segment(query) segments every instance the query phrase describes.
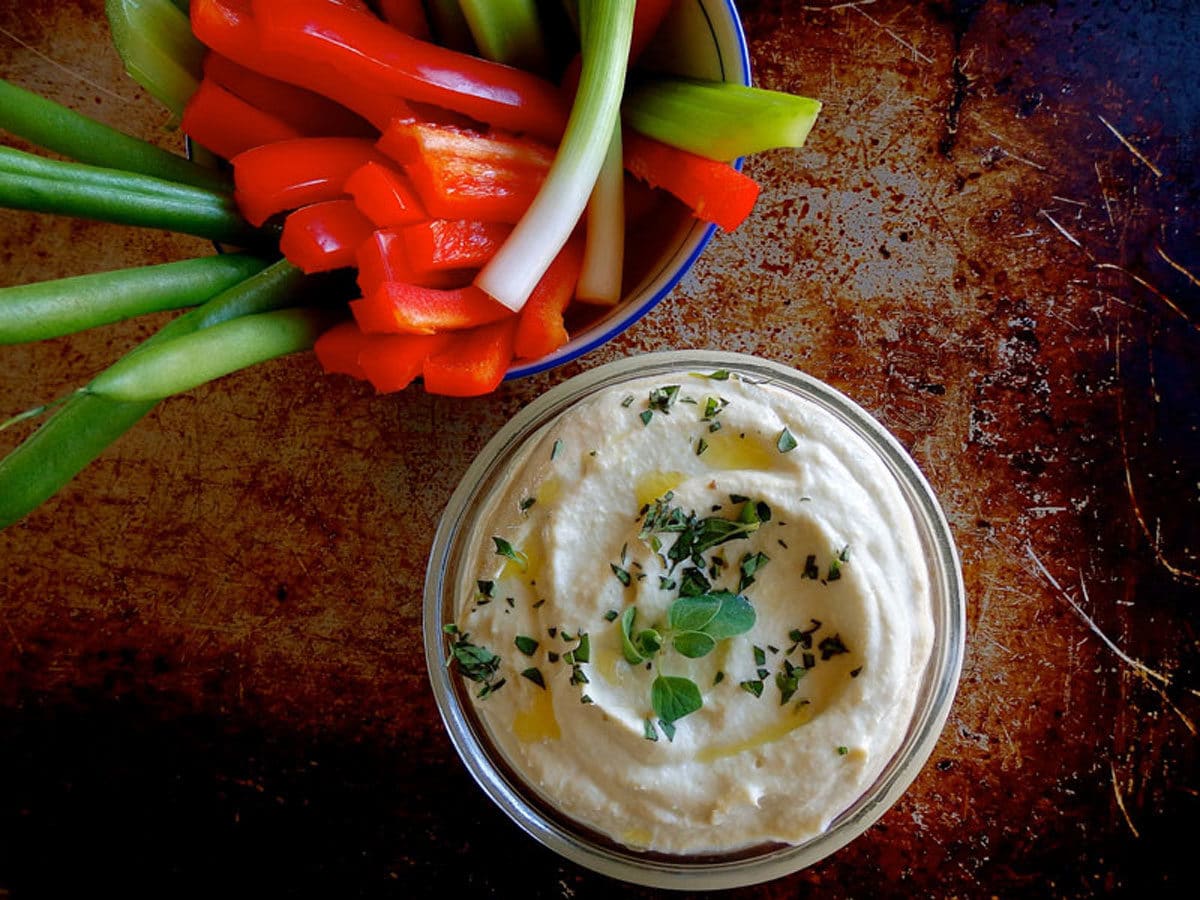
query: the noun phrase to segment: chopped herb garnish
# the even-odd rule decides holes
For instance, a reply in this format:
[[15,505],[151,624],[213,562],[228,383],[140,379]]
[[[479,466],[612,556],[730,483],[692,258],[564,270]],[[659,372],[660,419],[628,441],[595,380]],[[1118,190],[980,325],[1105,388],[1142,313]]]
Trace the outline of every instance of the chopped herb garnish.
[[702,455],[708,447],[707,441],[702,438],[699,438],[696,444],[695,453],[698,456]]
[[649,409],[665,413],[668,413],[671,405],[673,405],[678,396],[680,389],[680,385],[670,385],[657,388],[650,391],[648,402]]
[[741,592],[755,582],[755,574],[769,561],[769,557],[761,551],[754,554],[744,554],[739,567],[740,577],[737,591]]
[[777,439],[777,447],[780,453],[786,453],[792,451],[798,446],[798,442],[787,427],[784,427]]
[[611,622],[615,621],[618,618],[619,614],[616,610],[610,609],[603,616],[606,621]]
[[563,442],[561,439],[557,439],[552,446],[550,458],[553,460],[557,459],[563,448]]
[[631,393],[630,395],[625,396],[621,402],[621,406],[624,408],[628,408],[633,402],[635,398]]
[[514,549],[512,545],[507,541],[497,536],[493,536],[496,553],[514,562],[523,571],[527,570],[528,560],[527,556],[523,553]]
[[756,666],[761,666],[765,665],[766,657],[765,651],[759,646],[755,645],[753,648],[753,653]]
[[852,670],[851,670],[849,674],[851,678],[857,678],[862,671],[862,667],[860,666]]
[[669,742],[672,742],[676,732],[676,728],[673,723],[660,719],[658,724],[667,738]]
[[[642,422],[644,426],[649,424],[653,416],[653,412],[650,410],[645,410],[640,413],[639,417]],[[652,728],[652,722],[651,725]]]
[[725,679],[725,674],[723,670],[718,670],[714,677],[713,685],[715,686],[721,683]]
[[573,650],[575,662],[582,663],[590,662],[590,639],[587,633],[581,633],[579,636],[579,645]]
[[701,377],[705,377],[712,380],[724,381],[730,379],[730,373],[728,370],[720,369],[706,375],[698,373]]
[[517,635],[514,639],[514,644],[520,652],[527,656],[532,656],[536,651],[539,646],[539,642],[535,639],[531,637],[523,635]]
[[499,689],[504,680],[496,681],[496,675],[502,659],[486,647],[479,646],[470,642],[468,634],[462,633],[451,646],[451,659],[460,674],[470,680],[484,685],[478,695],[482,699]]
[[442,629],[445,634],[452,635],[459,633],[459,629],[456,623],[448,623],[443,625]]
[[628,571],[614,563],[610,563],[610,567],[613,573],[624,587],[629,587],[631,583],[631,577]]
[[534,602],[530,608],[537,609],[544,605],[546,601],[543,597]]
[[547,658],[550,663],[556,663],[560,660],[560,655],[556,652],[552,651],[548,651]]
[[545,689],[545,682],[541,672],[535,667],[530,667],[520,672],[521,676],[527,679],[543,689]]
[[816,564],[816,557],[814,553],[806,556],[804,571],[802,577],[815,580],[820,578],[820,571]]
[[841,640],[839,635],[835,635],[823,638],[818,645],[821,655],[822,662],[834,656],[850,652]]
[[708,429],[710,433],[716,432],[720,430],[723,424],[718,420],[712,420],[710,424]]
[[845,756],[849,753],[849,748],[843,745],[837,747],[837,751],[838,755]]
[[585,705],[594,703],[594,700],[587,694],[582,694],[580,699],[582,704],[586,704]]
[[806,673],[804,669],[798,669],[785,659],[783,667],[775,676],[775,682],[781,693],[780,705],[785,705],[791,700],[798,688],[799,681]]
[[658,738],[658,734],[653,721],[650,717],[644,720],[644,737],[648,740],[657,742]]
[[580,665],[577,663],[572,665],[572,674],[570,679],[570,683],[576,685],[591,683],[590,682]]
[[849,546],[847,545],[840,551],[830,563],[826,577],[827,581],[831,581],[838,580],[841,576],[841,566],[849,560]]
[[747,680],[739,683],[739,686],[744,690],[752,694],[756,697],[761,697],[764,688],[764,684],[762,680]]
[[478,590],[480,595],[490,598],[493,596],[494,582],[486,580],[479,580],[477,583]]
[[522,513],[526,512],[537,502],[535,497],[530,496],[522,499],[519,505],[519,508]]

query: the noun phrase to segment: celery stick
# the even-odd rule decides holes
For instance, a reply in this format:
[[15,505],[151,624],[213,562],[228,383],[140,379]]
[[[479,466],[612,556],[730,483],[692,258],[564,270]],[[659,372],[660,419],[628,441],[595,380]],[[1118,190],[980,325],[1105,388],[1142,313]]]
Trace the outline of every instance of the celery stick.
[[0,127],[37,145],[80,162],[144,174],[212,190],[231,191],[233,186],[227,177],[198,165],[181,156],[119,131],[8,82],[0,78]]
[[460,0],[460,7],[480,54],[486,58],[530,71],[544,73],[547,67],[545,42],[534,0]]
[[768,149],[803,145],[821,109],[821,102],[805,97],[731,83],[671,77],[651,79],[630,87],[622,106],[622,116],[628,125],[643,135],[714,160],[727,161]]
[[581,0],[582,44],[582,69],[577,93],[559,149],[545,181],[527,211],[498,252],[480,272],[474,283],[514,312],[523,307],[533,289],[570,236],[586,206],[611,141],[606,139],[596,140],[596,135],[609,136],[617,126],[631,39],[634,0]]
[[192,34],[188,16],[171,0],[106,0],[105,8],[114,44],[130,76],[165,106],[178,116],[195,90],[202,74],[202,64],[205,48]]

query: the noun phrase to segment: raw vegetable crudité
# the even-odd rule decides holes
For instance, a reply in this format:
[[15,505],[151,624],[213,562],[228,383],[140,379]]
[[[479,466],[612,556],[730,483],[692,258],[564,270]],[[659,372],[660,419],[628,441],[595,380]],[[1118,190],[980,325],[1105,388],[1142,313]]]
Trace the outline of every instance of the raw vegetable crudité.
[[514,362],[548,356],[570,339],[568,323],[592,320],[620,301],[627,224],[670,205],[731,231],[751,213],[759,188],[732,161],[754,151],[803,144],[820,108],[815,101],[774,92],[641,71],[638,65],[677,0],[569,0],[548,16],[549,4],[395,0],[106,0],[113,40],[130,76],[168,109],[189,141],[189,159],[127,135],[0,79],[0,128],[34,145],[35,153],[0,145],[0,205],[196,235],[216,241],[222,252],[210,257],[0,289],[0,344],[55,337],[133,316],[195,306],[74,393],[0,422],[0,430],[48,412],[50,417],[0,462],[0,529],[19,519],[51,495],[162,399],[239,369],[311,346],[324,370],[366,380],[379,392],[400,391],[418,379],[429,392],[469,397],[494,391]]

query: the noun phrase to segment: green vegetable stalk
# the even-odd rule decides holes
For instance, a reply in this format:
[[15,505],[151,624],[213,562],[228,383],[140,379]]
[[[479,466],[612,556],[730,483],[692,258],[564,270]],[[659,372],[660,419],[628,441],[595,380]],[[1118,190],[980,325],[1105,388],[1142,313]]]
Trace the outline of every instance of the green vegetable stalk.
[[663,77],[631,85],[621,107],[625,123],[640,133],[660,141],[714,160],[727,161],[768,149],[803,145],[821,109],[821,102],[804,97],[732,83]]
[[105,8],[114,44],[130,76],[177,116],[181,115],[187,101],[194,92],[201,77],[204,47],[192,34],[188,16],[173,0],[106,0]]
[[228,192],[233,188],[226,176],[198,165],[185,158],[98,122],[0,78],[0,127],[37,145],[82,163],[141,174],[215,191]]
[[266,262],[254,256],[231,253],[20,285],[0,289],[0,345],[40,340],[78,332],[89,328],[112,323],[143,314],[194,306],[233,286],[261,270]]
[[[49,419],[0,461],[0,530],[14,523],[47,500],[153,408],[157,400],[122,402],[92,393],[76,392],[63,402]],[[287,261],[279,261],[172,321],[128,355],[132,357],[174,339],[240,317],[286,308],[302,301],[308,293],[300,288],[313,282]]]
[[609,137],[617,126],[632,33],[634,0],[582,0],[580,7],[582,27],[582,68],[577,93],[561,144],[546,179],[529,208],[502,247],[475,279],[478,286],[513,311],[521,310],[535,286],[572,233],[585,208],[610,144]]

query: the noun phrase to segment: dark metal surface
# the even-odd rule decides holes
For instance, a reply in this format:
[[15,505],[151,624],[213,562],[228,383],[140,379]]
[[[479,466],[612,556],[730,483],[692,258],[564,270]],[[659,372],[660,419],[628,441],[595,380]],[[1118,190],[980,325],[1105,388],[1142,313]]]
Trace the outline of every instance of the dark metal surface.
[[[1192,895],[1195,863],[1174,846],[1198,821],[1200,410],[1200,246],[1197,236],[1200,21],[1191,2],[763,2],[741,4],[757,83],[822,98],[826,110],[804,151],[763,153],[745,166],[765,187],[756,213],[736,234],[720,235],[674,295],[620,339],[564,369],[504,386],[496,396],[462,403],[411,392],[382,398],[347,380],[322,376],[307,356],[273,363],[164,403],[62,493],[0,536],[0,895],[59,896],[70,886],[117,893],[360,896],[651,896],[590,874],[541,850],[489,805],[452,754],[425,681],[419,631],[423,568],[438,514],[471,457],[506,418],[551,384],[598,362],[657,348],[708,347],[748,351],[793,364],[839,387],[881,419],[913,453],[940,496],[960,545],[970,600],[967,658],[957,702],[932,760],[903,800],[859,840],[808,871],[728,896],[781,897]],[[164,116],[119,70],[98,1],[0,5],[0,75],[170,147]],[[0,285],[182,256],[207,248],[164,235],[0,211]],[[158,324],[138,322],[36,345],[0,348],[0,416],[68,392]],[[25,432],[0,432],[2,450]]]

